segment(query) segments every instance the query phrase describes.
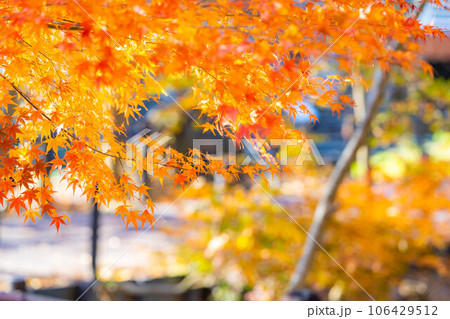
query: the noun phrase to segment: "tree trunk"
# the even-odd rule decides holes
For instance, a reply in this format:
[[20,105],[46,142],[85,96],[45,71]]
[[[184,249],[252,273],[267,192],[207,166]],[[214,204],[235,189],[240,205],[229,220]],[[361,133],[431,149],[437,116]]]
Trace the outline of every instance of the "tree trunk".
[[91,240],[91,255],[92,259],[91,263],[93,276],[93,280],[96,281],[97,279],[97,264],[98,242],[99,219],[99,216],[100,218],[98,203],[95,203],[93,207],[92,214],[92,218],[91,227],[92,231]]
[[[354,109],[355,125],[357,126],[361,124],[367,116],[367,112],[365,98],[365,92],[364,87],[361,80],[359,79],[353,84],[352,91],[352,97],[355,102],[356,106]],[[356,164],[356,172],[360,177],[360,173],[366,177],[368,186],[371,184],[370,179],[370,168],[369,159],[370,151],[369,146],[366,138],[365,143],[362,143],[357,151],[355,158]]]
[[[354,159],[359,147],[366,138],[370,128],[371,123],[378,111],[383,99],[389,76],[389,74],[378,69],[374,75],[374,81],[367,100],[367,113],[363,122],[359,125],[347,144],[332,172],[324,194],[317,206],[314,215],[301,256],[297,263],[296,267],[288,286],[288,292],[301,289],[305,286],[306,278],[318,246],[324,250],[320,243],[324,229],[333,212],[333,203],[336,196],[337,190],[348,170],[351,163]],[[412,15],[415,19],[419,16],[428,0],[424,0]],[[392,45],[395,51],[399,49],[398,43]]]
[[375,73],[373,87],[369,93],[367,106],[368,106],[366,117],[362,123],[357,127],[355,132],[350,139],[335,166],[328,182],[323,196],[317,206],[315,211],[313,220],[303,250],[302,255],[297,264],[293,275],[289,283],[288,290],[290,291],[302,289],[304,287],[307,274],[313,260],[314,254],[321,238],[324,229],[333,211],[333,204],[338,188],[346,174],[352,161],[354,160],[357,150],[368,134],[371,122],[375,116],[382,102],[388,79],[388,74],[378,70]]

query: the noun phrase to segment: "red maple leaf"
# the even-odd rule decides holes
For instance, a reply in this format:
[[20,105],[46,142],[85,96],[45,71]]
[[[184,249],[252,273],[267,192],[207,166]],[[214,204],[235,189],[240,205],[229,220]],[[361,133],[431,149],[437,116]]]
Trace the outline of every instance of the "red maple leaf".
[[20,207],[24,207],[22,208],[26,209],[26,207],[23,196],[19,196],[15,197],[15,196],[7,201],[11,202],[10,203],[10,206],[8,211],[11,211],[14,207],[16,211],[18,216],[20,216],[19,211],[20,211]]
[[66,218],[70,223],[70,219],[64,214],[62,216],[55,214],[54,214],[51,216],[52,220],[51,224],[49,226],[55,225],[56,229],[58,234],[60,226],[62,224],[67,225],[63,218]]

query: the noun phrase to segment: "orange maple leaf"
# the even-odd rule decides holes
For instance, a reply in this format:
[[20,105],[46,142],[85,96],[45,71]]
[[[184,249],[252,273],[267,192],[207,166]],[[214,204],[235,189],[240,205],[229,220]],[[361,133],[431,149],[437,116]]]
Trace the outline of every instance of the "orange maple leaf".
[[153,226],[155,222],[155,219],[153,214],[149,213],[149,211],[145,209],[140,218],[142,222],[141,230],[142,229],[146,221],[148,221],[153,231]]
[[133,224],[137,233],[137,220],[140,220],[141,218],[139,215],[139,211],[135,210],[133,211],[129,211],[127,215],[126,224],[126,229],[127,229],[130,222]]
[[24,224],[29,217],[31,219],[34,224],[35,222],[34,216],[35,218],[35,216],[40,217],[41,217],[41,214],[37,211],[34,209],[29,209],[31,210],[27,210],[23,216],[25,216],[24,222]]
[[129,210],[129,206],[127,205],[122,205],[116,208],[114,217],[120,214],[121,217],[124,222],[125,222],[125,216],[128,214]]

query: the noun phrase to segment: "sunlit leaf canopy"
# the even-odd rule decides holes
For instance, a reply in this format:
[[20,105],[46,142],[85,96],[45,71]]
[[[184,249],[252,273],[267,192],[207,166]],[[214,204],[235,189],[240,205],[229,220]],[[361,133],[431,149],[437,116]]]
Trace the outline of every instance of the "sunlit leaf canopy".
[[[62,170],[63,177],[73,189],[81,188],[86,197],[107,205],[113,200],[121,204],[117,210],[127,224],[137,225],[137,219],[151,220],[131,210],[129,201],[139,199],[145,212],[154,207],[146,189],[138,185],[125,173],[117,179],[106,158],[122,159],[126,157],[123,139],[117,137],[126,134],[124,126],[116,124],[115,115],[122,114],[127,120],[139,117],[146,99],[157,100],[167,93],[159,81],[170,76],[194,78],[193,93],[202,117],[197,120],[201,126],[208,118],[205,129],[216,131],[239,142],[244,138],[304,138],[300,132],[292,129],[283,116],[283,111],[296,115],[298,110],[309,115],[312,122],[317,120],[302,103],[307,96],[339,113],[354,103],[349,97],[341,94],[343,86],[351,84],[358,77],[356,65],[380,66],[384,71],[396,64],[409,70],[419,66],[429,71],[429,66],[417,59],[418,40],[443,35],[438,29],[422,25],[411,15],[416,6],[405,1],[232,1],[228,0],[206,1],[142,1],[25,0],[0,2],[0,38],[1,134],[0,201],[8,200],[20,216],[20,209],[40,209],[52,217],[55,225],[63,219],[55,210],[52,197],[53,189],[46,168]],[[221,162],[194,164],[190,155],[162,148],[159,153],[169,153],[171,161],[155,168],[153,178],[169,176],[183,186],[195,180],[200,173],[218,173],[229,179],[243,171],[257,173],[259,167],[233,167]],[[337,66],[335,73],[325,77],[317,76],[314,71],[320,60],[332,59]],[[46,164],[43,157],[47,151],[66,149],[65,155]],[[15,104],[11,91],[25,99],[24,103]],[[393,42],[401,43],[401,49],[394,49]],[[267,158],[271,158],[263,147],[260,152]],[[25,212],[25,218],[34,216],[33,212]]]

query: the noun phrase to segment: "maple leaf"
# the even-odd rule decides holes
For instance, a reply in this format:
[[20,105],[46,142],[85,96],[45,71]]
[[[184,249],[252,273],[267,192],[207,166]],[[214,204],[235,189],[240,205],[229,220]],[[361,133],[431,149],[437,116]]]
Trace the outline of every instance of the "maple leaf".
[[59,158],[60,157],[56,157],[56,158],[49,162],[53,164],[51,168],[51,171],[55,170],[55,168],[59,168],[58,169],[61,174],[61,170],[64,165],[65,165],[65,161],[64,160]]
[[126,224],[126,229],[127,229],[130,222],[132,223],[136,230],[137,233],[137,221],[140,220],[139,211],[135,210],[133,211],[129,211],[127,215]]
[[268,169],[270,172],[272,176],[272,180],[276,174],[279,178],[279,175],[280,171],[278,167],[271,165]]
[[151,198],[148,198],[146,201],[146,203],[147,207],[151,209],[152,213],[154,213],[155,204],[153,202]]
[[10,179],[8,180],[0,180],[0,188],[2,191],[6,191],[5,195],[7,195],[9,193],[14,194],[14,189],[15,183]]
[[28,189],[29,188],[29,184],[32,184],[33,182],[33,175],[32,173],[29,165],[26,165],[23,170],[20,176],[20,180],[18,180],[18,184],[23,186]]
[[128,214],[129,210],[128,208],[131,206],[125,205],[121,205],[116,208],[114,217],[120,214],[121,217],[124,222],[125,222],[125,216]]
[[8,211],[10,211],[13,209],[15,209],[18,216],[20,216],[19,211],[20,211],[20,207],[24,207],[22,208],[26,209],[26,207],[23,196],[16,196],[18,197],[13,196],[12,198],[8,200],[10,202],[10,206]]
[[22,194],[24,202],[26,200],[28,201],[28,205],[31,206],[31,204],[33,201],[37,201],[37,194],[40,192],[34,188],[26,190],[22,193]]
[[282,166],[283,171],[284,171],[289,175],[292,177],[294,177],[294,173],[292,169],[293,168],[291,168],[287,166]]
[[32,110],[30,113],[30,119],[31,121],[36,123],[44,118],[43,117],[43,116],[41,111],[39,110]]
[[44,155],[46,153],[39,149],[39,146],[35,145],[34,144],[28,152],[32,159],[36,160],[36,161],[40,160],[40,155]]
[[316,122],[319,122],[319,120],[315,114],[309,114],[309,121],[314,123],[313,124],[314,126]]
[[330,104],[332,111],[333,115],[335,112],[339,115],[337,116],[340,117],[341,111],[345,109],[342,105],[341,103],[332,103]]
[[249,175],[252,179],[254,175],[256,171],[256,170],[254,166],[247,165],[242,168],[242,172],[247,175]]
[[215,135],[216,126],[208,122],[207,123],[200,125],[199,126],[199,127],[203,127],[204,128],[202,133],[204,134],[205,133],[209,131],[211,131],[215,137],[216,133]]
[[70,220],[64,213],[62,216],[55,213],[54,212],[51,216],[52,220],[51,224],[48,226],[50,227],[53,225],[55,225],[58,234],[59,230],[61,224],[66,225],[67,225],[65,221],[64,220],[65,217],[69,222],[70,224]]
[[153,174],[152,181],[157,178],[159,179],[161,186],[163,186],[164,176],[170,177],[169,173],[168,172],[168,168],[166,167],[161,167],[157,169],[156,169]]
[[56,192],[50,189],[49,188],[48,183],[47,186],[46,186],[39,188],[40,196],[41,203],[46,203],[55,202],[55,201],[52,196],[52,194]]
[[353,101],[352,97],[351,97],[347,95],[342,95],[341,94],[340,99],[342,102],[342,103],[346,104],[353,105]]
[[47,166],[47,162],[46,164],[45,159],[39,159],[41,160],[37,160],[33,167],[33,168],[35,172],[36,176],[45,176],[47,172],[46,168]]
[[6,130],[8,134],[12,139],[16,139],[16,135],[22,132],[21,131],[19,128],[19,125],[15,124],[13,124]]
[[50,216],[51,216],[56,213],[55,212],[56,210],[54,206],[47,202],[41,206],[42,210],[42,214],[46,214],[45,213]]
[[40,213],[36,210],[34,209],[30,209],[25,212],[23,216],[25,216],[24,222],[24,224],[29,217],[34,224],[35,222],[34,216],[35,218],[35,216],[40,217],[41,217]]
[[139,194],[139,196],[140,198],[144,196],[148,197],[148,190],[151,188],[145,185],[146,184],[141,184],[138,188],[137,190]]
[[48,154],[49,150],[53,150],[57,155],[59,147],[65,148],[64,147],[65,140],[63,136],[58,136],[54,138],[50,138],[46,140],[47,146],[46,152],[47,152]]
[[132,181],[132,180],[129,176],[129,175],[124,173],[124,175],[123,173],[120,179],[120,183],[124,185],[127,185],[131,183]]
[[155,222],[155,220],[154,215],[147,210],[144,210],[140,217],[140,219],[142,222],[142,224],[141,229],[142,229],[146,221],[148,221],[153,231],[153,226]]
[[6,193],[5,195],[4,191],[0,190],[0,205],[2,205],[3,207],[4,203],[4,199],[6,198]]
[[175,178],[174,179],[174,188],[178,183],[184,190],[184,186],[187,180],[187,177],[183,174],[176,174]]

